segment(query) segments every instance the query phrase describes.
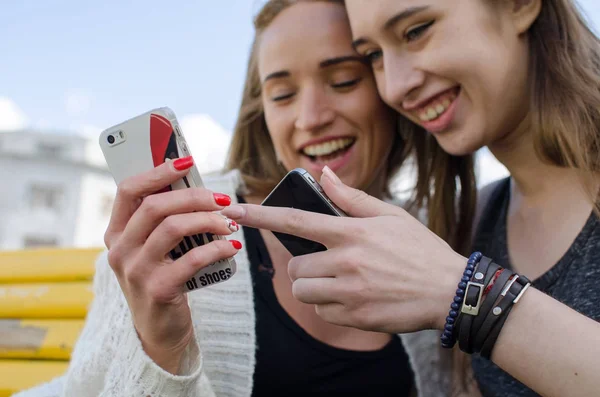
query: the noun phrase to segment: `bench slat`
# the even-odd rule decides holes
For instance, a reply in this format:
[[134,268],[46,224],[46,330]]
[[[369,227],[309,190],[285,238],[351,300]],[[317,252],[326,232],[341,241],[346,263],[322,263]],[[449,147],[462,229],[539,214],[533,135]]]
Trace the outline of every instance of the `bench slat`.
[[58,320],[6,320],[0,320],[0,358],[40,359],[69,360],[75,343],[82,330],[84,324],[83,320],[62,319]]
[[4,360],[0,360],[0,397],[8,397],[18,391],[30,388],[49,381],[58,376],[60,376],[66,372],[69,363],[66,361],[48,361]]
[[84,318],[93,297],[92,282],[56,282],[58,283],[16,284],[0,284],[0,318],[40,319],[45,318]]
[[34,249],[10,251],[0,251],[0,283],[14,283],[37,282],[90,280],[93,278],[95,260],[102,251],[99,247],[86,249]]

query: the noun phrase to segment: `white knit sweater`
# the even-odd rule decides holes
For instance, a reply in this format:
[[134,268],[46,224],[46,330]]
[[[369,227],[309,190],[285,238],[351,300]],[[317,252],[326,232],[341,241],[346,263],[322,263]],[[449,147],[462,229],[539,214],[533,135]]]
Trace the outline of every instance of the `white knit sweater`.
[[[148,396],[152,397],[199,396],[222,396],[249,397],[252,393],[256,343],[253,291],[246,249],[242,248],[236,257],[238,268],[236,275],[227,281],[189,294],[189,302],[194,322],[196,339],[185,354],[182,374],[178,376],[171,375],[155,364],[145,353],[135,330],[126,301],[115,276],[108,264],[106,253],[101,254],[96,263],[96,271],[93,285],[95,298],[89,310],[84,328],[73,352],[69,368],[66,374],[50,382],[19,393],[13,397],[83,397],[94,396],[111,397]],[[400,336],[411,361],[419,397],[450,396],[451,354],[439,348],[439,333],[435,331],[424,331]],[[224,176],[204,178],[205,185],[212,190],[228,194],[235,200],[240,174],[233,172]],[[235,239],[244,239],[240,232]]]

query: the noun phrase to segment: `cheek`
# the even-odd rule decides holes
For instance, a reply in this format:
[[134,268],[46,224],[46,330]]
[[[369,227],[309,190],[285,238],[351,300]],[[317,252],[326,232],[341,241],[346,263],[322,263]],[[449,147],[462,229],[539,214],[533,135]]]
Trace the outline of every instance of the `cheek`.
[[289,112],[284,109],[280,109],[271,107],[265,107],[265,121],[275,150],[280,159],[285,162],[285,157],[289,157],[290,153],[295,152],[292,141],[293,131],[293,123],[288,115]]

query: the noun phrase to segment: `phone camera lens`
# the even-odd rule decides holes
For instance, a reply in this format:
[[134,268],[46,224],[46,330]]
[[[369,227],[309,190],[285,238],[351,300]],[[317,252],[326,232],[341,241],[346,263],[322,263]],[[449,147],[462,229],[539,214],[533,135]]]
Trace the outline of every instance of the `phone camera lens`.
[[113,144],[115,141],[115,139],[113,135],[109,135],[107,138],[107,140],[109,144]]

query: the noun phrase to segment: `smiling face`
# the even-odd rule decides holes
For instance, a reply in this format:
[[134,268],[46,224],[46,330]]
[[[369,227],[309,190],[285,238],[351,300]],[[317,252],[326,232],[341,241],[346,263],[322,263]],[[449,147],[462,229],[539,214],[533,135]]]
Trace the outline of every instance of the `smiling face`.
[[400,113],[432,133],[444,150],[455,155],[471,153],[484,146],[499,142],[514,131],[525,120],[529,110],[528,75],[529,57],[526,32],[540,10],[528,4],[520,8],[512,1],[456,0],[380,0],[369,2],[362,0],[345,0],[352,29],[355,47],[360,54],[368,56],[372,64],[379,90],[385,101]]
[[382,180],[395,132],[394,113],[380,99],[370,68],[353,50],[350,28],[344,8],[338,4],[318,2],[299,2],[282,11],[261,34],[258,63],[266,123],[279,159],[287,170],[301,167],[309,171],[314,178],[319,178],[324,165],[329,165],[347,185],[366,190],[377,179]]

